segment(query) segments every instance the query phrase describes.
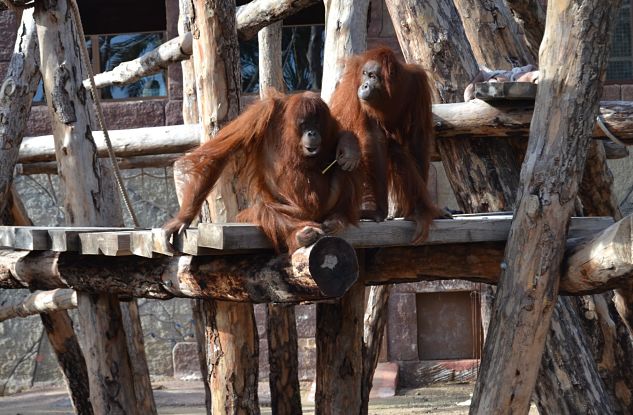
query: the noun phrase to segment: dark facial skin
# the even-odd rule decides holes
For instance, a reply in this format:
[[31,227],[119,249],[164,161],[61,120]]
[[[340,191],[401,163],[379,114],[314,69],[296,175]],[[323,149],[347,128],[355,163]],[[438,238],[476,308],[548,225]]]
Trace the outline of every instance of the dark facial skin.
[[357,92],[358,96],[361,100],[370,102],[379,98],[383,89],[383,81],[381,73],[381,66],[377,61],[369,60],[363,65],[361,76],[361,84]]
[[322,140],[321,135],[318,129],[318,123],[315,117],[311,117],[298,120],[298,124],[301,134],[301,143],[304,156],[309,157],[313,157],[319,154]]

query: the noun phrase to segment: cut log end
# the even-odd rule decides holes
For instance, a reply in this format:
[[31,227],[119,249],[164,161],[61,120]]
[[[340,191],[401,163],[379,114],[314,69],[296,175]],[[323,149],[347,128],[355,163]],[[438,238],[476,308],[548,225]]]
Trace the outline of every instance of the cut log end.
[[359,274],[359,265],[355,250],[349,243],[339,237],[323,237],[311,246],[299,249],[292,256],[292,264],[296,275],[307,274],[313,279],[322,293],[328,297],[340,297],[357,281]]

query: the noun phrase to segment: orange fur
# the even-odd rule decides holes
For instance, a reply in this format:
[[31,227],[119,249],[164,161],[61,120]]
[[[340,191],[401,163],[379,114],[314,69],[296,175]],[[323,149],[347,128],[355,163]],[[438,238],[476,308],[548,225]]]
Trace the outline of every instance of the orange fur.
[[[238,169],[239,179],[246,183],[251,207],[238,214],[238,220],[259,224],[278,250],[286,248],[292,251],[301,246],[296,234],[305,226],[321,229],[321,222],[336,218],[347,224],[358,221],[359,189],[358,173],[342,171],[338,166],[322,175],[321,170],[335,159],[340,126],[332,117],[326,104],[314,92],[287,96],[274,92],[270,97],[255,103],[221,130],[215,138],[183,157],[186,178],[181,209],[175,218],[163,226],[170,233],[177,232],[183,225],[188,226],[199,211],[203,202],[222,172],[229,158],[241,153],[240,161],[244,164]],[[320,153],[314,157],[305,157],[302,152],[300,131],[297,120],[314,116],[318,123],[322,140]]]
[[[431,220],[439,214],[439,210],[433,203],[427,190],[428,174],[433,133],[432,98],[428,77],[423,69],[416,65],[400,63],[389,48],[376,48],[347,60],[344,74],[332,97],[331,104],[332,113],[342,126],[358,135],[362,154],[362,167],[365,179],[363,202],[376,204],[375,220],[383,220],[388,211],[388,191],[393,197],[399,214],[416,219],[418,227],[413,242],[419,243],[425,240]],[[380,63],[384,86],[382,100],[371,105],[358,98],[362,68],[368,60]]]

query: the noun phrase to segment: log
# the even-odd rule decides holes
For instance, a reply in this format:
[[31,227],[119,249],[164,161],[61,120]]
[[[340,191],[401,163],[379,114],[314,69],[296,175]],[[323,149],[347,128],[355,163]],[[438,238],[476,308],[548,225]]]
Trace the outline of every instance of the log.
[[[121,63],[111,70],[106,72],[95,75],[94,80],[97,88],[102,88],[112,86],[120,86],[134,82],[146,76],[154,74],[167,68],[169,64],[182,61],[189,58],[192,53],[192,34],[189,32],[176,38],[170,40],[162,44],[155,49],[134,60]],[[83,86],[87,89],[91,88],[89,79],[83,80]]]
[[[123,158],[117,158],[118,167],[122,170],[152,168],[163,168],[172,167],[175,161],[183,156],[185,153],[177,153],[173,154],[154,155]],[[57,174],[57,162],[33,162],[25,164],[17,164],[15,167],[15,175]]]
[[[516,37],[519,30],[516,23],[511,14],[506,3],[502,0],[483,1],[479,0],[456,0],[455,5],[461,17],[465,31],[477,62],[484,64],[489,68],[502,69],[510,69],[528,64],[536,64],[538,55],[532,54],[531,50],[522,42],[517,42]],[[487,49],[491,44],[500,49],[500,53],[492,53]],[[497,56],[491,60],[492,55]]]
[[6,74],[0,87],[0,213],[6,209],[13,178],[13,170],[15,165],[30,111],[32,100],[40,80],[38,48],[35,22],[33,18],[33,13],[30,9],[23,14],[14,49]]
[[236,22],[238,35],[240,41],[248,40],[256,36],[261,29],[298,12],[305,8],[318,3],[318,0],[255,0],[237,8],[236,15]]
[[[195,336],[197,345],[198,357],[205,395],[205,406],[207,415],[212,415],[212,398],[209,381],[209,369],[207,365],[206,343],[205,328],[207,324],[203,310],[203,300],[195,299],[191,300],[192,317],[194,322]],[[184,124],[196,124],[199,122],[198,115],[198,107],[193,59],[188,59],[181,62],[182,75],[183,105],[183,120]],[[179,0],[179,13],[178,32],[181,36],[190,31],[192,22],[195,14],[193,0]],[[183,186],[183,175],[176,164],[173,170],[176,192],[179,203],[181,202]],[[149,257],[153,257],[153,253],[150,246],[149,253]],[[161,237],[161,241],[165,240]]]
[[[471,414],[527,412],[538,373],[535,362],[541,359],[557,295],[567,224],[573,210],[588,145],[593,127],[593,119],[598,110],[601,84],[599,79],[589,79],[578,75],[579,68],[603,74],[608,52],[594,46],[609,41],[611,23],[619,4],[617,0],[608,4],[589,1],[563,1],[548,9],[546,32],[539,59],[542,81],[539,85],[531,131],[527,157],[522,168],[517,212],[506,249],[506,268],[502,274],[489,333],[482,361],[482,368],[472,400]],[[558,58],[562,52],[572,57],[562,71]]]
[[[433,105],[436,136],[439,142],[449,138],[464,140],[468,139],[513,138],[519,140],[527,140],[533,108],[531,104],[497,104],[493,106],[480,100],[473,100],[466,103],[438,104]],[[198,125],[175,125],[110,131],[114,150],[118,157],[125,159],[137,156],[141,156],[182,153],[196,147],[202,135]],[[600,113],[609,129],[625,144],[633,146],[633,102],[615,101],[602,101]],[[28,137],[24,139],[18,157],[18,162],[23,164],[55,160],[53,136]],[[101,131],[93,131],[97,145],[99,157],[107,157],[107,152]],[[598,139],[606,139],[604,132],[597,126],[594,130],[594,137]]]
[[109,293],[125,297],[139,297],[161,299],[177,297],[214,299],[244,302],[290,302],[313,301],[341,297],[358,277],[358,263],[352,247],[342,239],[328,236],[310,247],[300,249],[290,259],[286,256],[275,256],[270,253],[195,257],[186,256],[149,259],[134,257],[114,257],[94,256],[88,263],[85,256],[69,253],[10,251],[0,250],[0,288],[25,288],[40,289],[71,288],[92,293]]
[[364,295],[365,289],[364,284],[356,284],[341,300],[331,304],[318,303],[316,313],[317,372],[315,402],[315,414],[335,414],[341,412],[342,407],[346,413],[359,413],[363,405],[361,397],[363,362],[362,363]]
[[325,38],[323,50],[324,59],[323,66],[323,73],[321,87],[321,97],[324,101],[328,102],[343,73],[345,61],[348,57],[365,51],[367,47],[367,16],[369,5],[369,0],[355,0],[351,1],[333,0],[325,0]]
[[373,383],[374,373],[378,363],[382,343],[388,316],[388,306],[392,285],[383,285],[375,287],[370,287],[369,294],[364,319],[363,344],[363,368],[361,388],[361,397],[363,406],[362,413],[368,413],[368,406],[369,398]]
[[[79,44],[85,42],[74,25],[72,5],[65,0],[55,2],[39,2],[35,4],[34,18],[37,26],[42,76],[55,142],[55,150],[60,181],[63,189],[63,203],[66,222],[73,225],[96,226],[121,225],[123,220],[118,195],[114,190],[112,175],[106,165],[96,162],[95,145],[91,135],[91,115],[86,104],[92,102],[81,82],[87,75],[81,61]],[[134,385],[149,384],[149,380],[141,382],[131,368],[118,299],[108,294],[90,295],[79,292],[78,299],[80,320],[84,336],[82,344],[86,359],[90,391],[90,400],[96,414],[104,414],[116,411],[134,413],[137,409]],[[112,381],[117,384],[117,388],[111,388]]]
[[543,37],[545,25],[545,12],[543,3],[539,0],[506,0],[506,3],[510,8],[516,21],[523,32],[527,46],[534,57],[538,56],[538,51]]
[[75,291],[70,289],[58,289],[49,291],[35,291],[17,303],[0,306],[0,322],[17,317],[25,317],[41,313],[47,313],[53,311],[66,310],[76,308],[77,304],[77,296]]
[[[109,133],[114,151],[118,157],[125,158],[140,156],[182,153],[199,145],[201,135],[199,125],[176,125],[172,126],[152,127],[123,130],[111,130]],[[17,161],[24,164],[34,162],[55,161],[54,139],[52,135],[24,138]],[[107,148],[101,131],[94,131],[92,134],[97,147],[97,156],[107,158]]]
[[[381,249],[367,260],[365,281],[368,285],[401,282],[413,282],[421,280],[450,279],[457,278],[477,282],[496,284],[502,269],[504,242],[481,242],[474,244],[468,243],[447,245],[408,247],[394,247]],[[564,295],[582,295],[603,292],[625,284],[633,274],[633,259],[631,254],[633,222],[633,216],[628,216],[593,237],[580,239],[570,239],[567,244],[560,282],[560,293]]]

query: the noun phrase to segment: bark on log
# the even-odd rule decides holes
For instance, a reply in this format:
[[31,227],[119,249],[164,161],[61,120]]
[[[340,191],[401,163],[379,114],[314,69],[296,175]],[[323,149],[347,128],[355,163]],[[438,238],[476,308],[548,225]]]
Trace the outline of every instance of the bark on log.
[[[132,169],[155,168],[164,168],[173,166],[175,161],[184,155],[184,153],[173,153],[175,154],[154,155],[125,158],[117,158],[118,165],[120,170]],[[17,164],[15,167],[15,175],[21,175],[50,174],[57,175],[57,162],[34,162],[26,164]]]
[[[507,267],[502,274],[481,370],[472,400],[471,413],[526,413],[538,373],[533,362],[541,358],[553,310],[552,303],[556,301],[567,224],[572,213],[580,179],[579,174],[584,165],[587,147],[593,126],[593,119],[598,110],[602,76],[607,54],[604,49],[589,45],[608,44],[611,24],[619,4],[618,0],[606,3],[587,1],[563,1],[549,7],[544,44],[541,48],[540,65],[541,77],[526,160],[522,169],[520,194],[517,212],[506,250]],[[571,58],[562,70],[558,59],[561,51]],[[592,78],[578,75],[581,67],[596,75]],[[484,386],[497,385],[494,389]],[[561,33],[560,27],[568,29]]]
[[[548,340],[548,353],[544,354],[540,367],[539,380],[536,384],[534,396],[539,412],[543,414],[554,413],[558,415],[574,415],[579,414],[579,408],[598,414],[608,414],[613,413],[614,404],[602,381],[586,382],[586,379],[598,380],[600,375],[592,354],[586,352],[590,349],[574,304],[574,298],[560,297],[555,308]],[[558,376],[543,372],[558,372]],[[561,368],[565,368],[565,372],[560,372]]]
[[14,304],[4,305],[0,308],[0,322],[6,320],[17,317],[26,317],[36,314],[69,309],[76,308],[77,304],[77,296],[75,291],[70,289],[58,289],[50,291],[37,291],[30,294],[19,302]]
[[[413,282],[422,280],[449,279],[453,278],[464,279],[475,282],[497,283],[502,267],[504,242],[487,242],[486,243],[384,248],[368,258],[365,281],[368,285],[401,282]],[[592,238],[580,240],[576,239],[568,241],[560,281],[560,293],[568,295],[582,295],[603,292],[625,284],[633,275],[633,257],[631,253],[633,225],[633,216],[628,216]]]
[[[135,82],[144,77],[166,69],[169,64],[182,61],[189,58],[192,53],[192,34],[189,32],[170,40],[162,44],[155,49],[134,60],[121,63],[111,70],[106,72],[95,75],[94,80],[97,88],[102,88],[112,86],[120,86]],[[90,89],[90,81],[87,79],[83,81],[83,85],[86,89]]]
[[[300,386],[298,372],[298,338],[294,306],[268,304],[266,316],[266,330],[268,346],[269,380],[272,412],[281,415],[302,414]],[[258,34],[259,52],[259,78],[260,96],[264,99],[270,87],[283,92],[285,88],[283,77],[282,52],[282,22],[277,22],[260,30]]]
[[237,28],[239,39],[242,41],[248,40],[256,36],[261,29],[298,12],[305,8],[318,3],[318,0],[255,0],[237,8],[236,17]]
[[36,28],[32,10],[27,10],[23,14],[14,49],[5,78],[0,86],[0,212],[5,211],[13,179],[13,170],[15,165],[30,111],[32,100],[41,77],[39,70],[39,60]]
[[[64,209],[67,223],[74,225],[106,226],[119,225],[123,222],[118,200],[109,180],[113,178],[106,169],[95,160],[95,147],[90,128],[91,118],[86,103],[92,101],[81,83],[86,76],[77,45],[84,40],[79,38],[72,19],[73,14],[67,1],[62,0],[55,2],[39,2],[35,4],[34,18],[37,26],[40,55],[46,98],[52,120],[59,175],[63,188]],[[87,363],[91,402],[95,413],[135,412],[137,408],[134,393],[134,384],[143,384],[133,377],[139,375],[131,370],[118,300],[110,295],[104,294],[96,296],[78,293],[81,324],[84,331],[83,350],[87,357]],[[112,382],[118,383],[117,389],[111,387]]]
[[[209,370],[207,364],[206,341],[205,328],[207,324],[203,310],[203,300],[197,299],[191,299],[191,305],[199,362],[205,396],[205,406],[207,415],[212,415],[212,398],[209,381]],[[181,62],[182,73],[183,105],[182,109],[183,115],[183,121],[186,125],[199,123],[198,108],[195,76],[193,59],[188,59]],[[179,13],[178,32],[181,36],[188,32],[190,32],[195,13],[193,2],[192,0],[179,0]],[[184,177],[182,172],[176,164],[173,170],[175,187],[178,200],[180,205],[184,183],[183,181]]]
[[143,334],[137,300],[127,302],[121,303],[121,307],[122,319],[130,358],[130,362],[134,378],[134,392],[136,397],[137,411],[138,414],[157,414],[156,404],[154,399],[145,349],[143,339]]
[[346,58],[365,51],[367,46],[367,16],[369,5],[369,0],[355,0],[351,1],[337,0],[325,0],[325,32],[323,74],[321,88],[321,97],[324,101],[328,102],[343,72]]
[[538,57],[539,48],[543,37],[545,25],[545,12],[543,4],[541,0],[507,0],[505,1],[510,8],[516,21],[523,31],[527,46],[533,56]]
[[[468,40],[471,46],[477,62],[491,68],[509,70],[513,68],[537,63],[538,54],[532,54],[523,42],[517,41],[518,28],[504,0],[456,0],[455,5],[461,17]],[[494,44],[494,49],[488,49]]]
[[290,302],[315,301],[341,297],[358,278],[358,263],[353,248],[340,238],[326,237],[310,247],[300,249],[290,259],[286,256],[275,256],[270,253],[220,256],[146,258],[134,257],[115,257],[95,256],[86,264],[85,256],[67,253],[12,251],[0,250],[0,288],[25,288],[40,289],[71,288],[92,293],[109,293],[125,297],[140,297],[160,299],[168,299],[174,297],[207,298],[243,302]]
[[62,369],[74,410],[78,415],[91,415],[99,412],[94,410],[91,398],[89,383],[89,376],[86,362],[73,328],[73,322],[68,315],[66,311],[58,311],[45,314],[39,314],[52,347],[55,352],[58,363]]
[[363,405],[361,395],[363,363],[362,358],[364,296],[365,286],[359,283],[353,286],[350,290],[341,300],[331,304],[317,303],[317,324],[316,331],[317,353],[317,372],[315,402],[315,414],[335,414],[343,412],[351,414],[359,414]]
[[[521,139],[521,143],[528,138],[533,105],[526,104],[498,105],[492,106],[484,101],[473,100],[466,103],[438,104],[433,105],[436,138],[440,141],[451,138],[462,140],[480,139],[484,142],[492,137]],[[201,137],[200,125],[176,125],[169,126],[110,131],[113,147],[117,156],[124,159],[139,156],[183,153],[197,146]],[[628,145],[633,145],[633,103],[620,101],[602,101],[600,111],[607,126],[623,142]],[[55,160],[53,136],[25,137],[17,160],[22,164]],[[94,135],[99,157],[107,157],[107,152],[101,131],[94,131]],[[594,132],[594,138],[606,139],[603,131],[597,126]]]
[[368,406],[369,396],[372,388],[374,373],[378,363],[381,347],[386,325],[388,313],[388,304],[392,285],[383,285],[376,287],[371,287],[365,313],[364,321],[363,344],[363,365],[361,398],[362,406],[361,413],[364,414],[368,413]]
[[[124,130],[109,130],[110,137],[115,154],[119,157],[126,158],[137,156],[157,155],[186,152],[200,144],[201,133],[199,125],[178,125],[174,126],[154,127]],[[25,138],[20,149],[18,162],[23,163],[51,161],[56,161],[54,139],[52,135]],[[107,148],[101,131],[93,131],[92,135],[97,147],[97,156],[107,158]]]
[[473,53],[467,40],[460,18],[453,2],[448,0],[439,0],[424,2],[409,0],[385,0],[401,48],[406,61],[412,63],[419,63],[426,67],[437,91],[434,102],[449,103],[462,101],[464,89],[477,73],[478,69]]

